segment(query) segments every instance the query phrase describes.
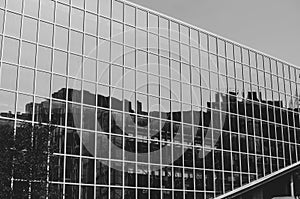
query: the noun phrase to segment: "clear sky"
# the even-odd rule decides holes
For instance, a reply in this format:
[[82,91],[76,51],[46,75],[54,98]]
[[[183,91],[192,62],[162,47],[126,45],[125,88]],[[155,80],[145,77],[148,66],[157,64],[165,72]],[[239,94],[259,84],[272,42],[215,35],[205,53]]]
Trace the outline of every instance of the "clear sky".
[[128,0],[130,1],[181,20],[216,34],[240,43],[286,61],[300,67],[300,0]]

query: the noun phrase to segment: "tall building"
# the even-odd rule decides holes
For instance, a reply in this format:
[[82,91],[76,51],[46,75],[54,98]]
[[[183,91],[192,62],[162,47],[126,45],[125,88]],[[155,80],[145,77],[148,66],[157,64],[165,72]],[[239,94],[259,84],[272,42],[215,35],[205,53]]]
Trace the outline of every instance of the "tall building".
[[[231,193],[280,174],[286,168],[294,168],[300,158],[300,128],[299,111],[300,69],[287,63],[180,21],[125,1],[111,0],[0,0],[0,126],[10,124],[18,131],[18,125],[24,120],[29,123],[51,123],[56,125],[56,138],[57,142],[55,176],[51,180],[62,198],[100,199],[161,199],[207,199],[226,196]],[[293,187],[299,187],[299,179],[295,173]],[[300,195],[299,189],[294,189],[295,195]],[[289,187],[289,182],[281,187]]]

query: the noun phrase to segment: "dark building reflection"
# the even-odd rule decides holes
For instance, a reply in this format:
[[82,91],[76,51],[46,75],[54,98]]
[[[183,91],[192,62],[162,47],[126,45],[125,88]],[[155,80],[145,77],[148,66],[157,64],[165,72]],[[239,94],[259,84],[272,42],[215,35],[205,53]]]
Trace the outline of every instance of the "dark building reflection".
[[[284,108],[282,101],[263,101],[259,92],[249,92],[244,94],[244,99],[238,98],[238,93],[232,92],[225,94],[217,93],[214,101],[210,101],[200,110],[187,110],[171,112],[147,112],[143,110],[143,103],[139,101],[121,100],[109,96],[95,95],[89,92],[63,88],[57,92],[52,94],[52,100],[47,100],[27,103],[23,112],[16,113],[16,117],[22,120],[46,123],[50,121],[59,127],[55,140],[61,146],[57,150],[57,172],[52,181],[72,183],[76,185],[66,185],[66,198],[94,198],[92,197],[108,198],[108,185],[128,187],[124,190],[125,198],[148,198],[148,194],[157,199],[161,194],[168,198],[170,193],[166,191],[156,190],[155,188],[163,189],[211,191],[215,190],[217,195],[241,186],[261,177],[293,163],[297,160],[296,154],[300,155],[300,147],[294,143],[300,143],[300,135],[299,109]],[[122,189],[110,188],[110,198],[122,198]],[[0,113],[2,118],[15,118],[14,110]],[[167,147],[171,150],[165,150],[156,157],[148,156],[148,152],[155,152]],[[76,183],[86,184],[86,187],[81,187],[81,196],[78,195]],[[112,152],[107,140],[121,150]],[[130,152],[134,154],[144,153],[143,156],[127,155],[124,151]],[[179,191],[174,194],[181,199],[183,192]],[[1,125],[7,124],[7,119],[0,119]],[[92,185],[98,185],[95,192]],[[136,193],[134,187],[139,187]],[[187,192],[186,198],[190,198]],[[146,187],[154,188],[150,190]]]

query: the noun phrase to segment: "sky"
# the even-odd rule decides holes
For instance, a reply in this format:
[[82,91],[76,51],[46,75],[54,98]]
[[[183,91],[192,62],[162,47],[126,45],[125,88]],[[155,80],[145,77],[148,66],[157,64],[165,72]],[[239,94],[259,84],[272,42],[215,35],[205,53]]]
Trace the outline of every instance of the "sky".
[[300,0],[127,0],[175,18],[216,34],[265,53],[288,62],[300,68]]

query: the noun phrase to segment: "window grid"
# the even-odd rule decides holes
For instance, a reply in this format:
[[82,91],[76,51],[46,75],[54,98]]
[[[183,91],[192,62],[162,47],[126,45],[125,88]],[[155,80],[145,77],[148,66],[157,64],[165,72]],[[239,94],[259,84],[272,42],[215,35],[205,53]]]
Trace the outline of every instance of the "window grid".
[[[148,79],[150,75],[158,78],[159,83],[162,84],[162,75],[159,70],[157,74],[151,72],[149,68],[150,54],[158,57],[158,64],[160,64],[162,59],[167,59],[169,63],[169,76],[163,78],[169,81],[169,87],[172,88],[173,82],[179,83],[181,93],[184,85],[188,85],[190,95],[193,92],[192,85],[200,89],[201,96],[206,89],[210,99],[205,102],[216,103],[213,94],[218,92],[226,96],[227,91],[220,91],[219,82],[217,87],[212,88],[212,76],[218,77],[224,76],[229,87],[229,81],[234,80],[234,90],[237,91],[237,86],[241,83],[241,87],[245,92],[245,84],[263,91],[266,100],[275,100],[274,93],[281,95],[286,98],[286,106],[289,102],[287,101],[296,97],[293,97],[292,86],[298,83],[291,70],[297,70],[285,64],[280,63],[283,68],[282,76],[278,69],[278,61],[276,60],[275,72],[271,66],[271,59],[259,53],[253,52],[256,55],[255,65],[251,65],[251,50],[247,50],[249,58],[247,63],[242,52],[245,49],[231,42],[224,41],[225,52],[219,52],[218,44],[219,38],[201,31],[196,30],[198,39],[197,46],[190,41],[192,29],[185,25],[158,15],[152,12],[134,7],[136,14],[139,10],[146,12],[146,32],[144,28],[131,25],[125,21],[126,13],[125,8],[132,5],[118,1],[110,1],[110,17],[99,14],[100,10],[97,8],[97,11],[88,10],[85,3],[82,8],[74,5],[71,6],[65,1],[54,2],[54,22],[41,19],[41,2],[39,2],[39,9],[37,18],[24,13],[24,10],[22,5],[22,14],[4,7],[4,19],[8,12],[21,16],[20,35],[22,35],[22,25],[25,17],[37,20],[37,30],[40,30],[40,22],[46,22],[53,25],[52,47],[39,42],[40,33],[36,33],[37,42],[33,42],[23,38],[15,37],[5,32],[5,25],[7,22],[4,20],[4,30],[0,34],[2,36],[2,47],[6,38],[15,39],[19,43],[18,63],[12,63],[4,59],[2,54],[1,65],[7,63],[18,68],[17,78],[21,79],[20,70],[21,67],[25,69],[34,69],[34,92],[30,94],[19,90],[20,87],[18,83],[17,90],[2,88],[0,90],[1,92],[13,92],[16,97],[14,106],[17,107],[20,101],[22,103],[19,97],[22,94],[33,97],[34,104],[38,104],[37,98],[42,98],[49,101],[49,110],[48,121],[54,117],[50,115],[54,114],[54,102],[62,103],[67,112],[69,103],[80,106],[80,110],[82,114],[85,107],[95,110],[95,126],[93,128],[94,130],[85,129],[83,125],[85,121],[83,116],[80,117],[80,126],[76,128],[68,125],[68,115],[64,114],[64,123],[58,124],[64,131],[64,154],[58,153],[58,156],[64,157],[64,167],[67,165],[67,157],[79,157],[79,180],[78,183],[66,181],[66,169],[64,168],[63,181],[54,182],[61,185],[78,185],[78,194],[83,194],[82,185],[94,188],[94,198],[98,187],[121,188],[123,193],[129,188],[134,188],[137,197],[140,192],[143,189],[147,190],[147,194],[149,199],[151,197],[151,189],[160,191],[160,196],[165,194],[163,190],[168,190],[172,192],[172,197],[176,195],[174,191],[181,191],[185,198],[189,198],[186,194],[191,192],[183,187],[186,185],[186,171],[192,171],[194,198],[199,193],[205,193],[206,198],[214,197],[221,193],[217,193],[217,185],[215,181],[211,190],[202,175],[203,189],[196,189],[196,172],[201,171],[206,174],[212,172],[212,176],[217,176],[217,172],[221,172],[223,184],[223,193],[227,190],[226,183],[230,185],[231,189],[237,186],[233,182],[225,182],[225,175],[231,175],[232,179],[238,176],[239,184],[242,184],[242,176],[246,174],[248,179],[257,178],[257,173],[250,172],[250,166],[248,164],[247,172],[243,172],[241,159],[243,155],[247,156],[247,161],[250,161],[249,156],[262,159],[262,164],[269,162],[269,167],[273,173],[272,158],[277,158],[277,168],[281,159],[285,165],[291,164],[293,158],[297,160],[298,150],[295,151],[295,157],[290,153],[289,157],[286,157],[285,150],[292,151],[292,146],[300,147],[296,132],[300,127],[296,125],[296,122],[292,126],[288,122],[282,122],[292,117],[295,122],[297,117],[299,121],[298,110],[287,110],[288,107],[267,105],[267,102],[258,102],[252,99],[247,99],[247,103],[242,104],[245,110],[250,103],[253,108],[250,116],[245,114],[242,117],[245,122],[250,119],[259,124],[260,129],[264,129],[264,123],[266,125],[267,136],[252,134],[248,128],[248,122],[245,123],[246,129],[244,133],[241,132],[242,124],[237,123],[236,129],[231,125],[229,129],[222,129],[222,132],[229,134],[229,139],[233,145],[233,140],[236,135],[238,142],[237,150],[230,146],[229,149],[224,148],[225,135],[222,135],[220,148],[211,148],[203,144],[185,143],[185,133],[181,134],[181,142],[173,142],[174,135],[168,140],[156,140],[149,137],[122,135],[122,142],[124,147],[126,144],[125,138],[135,138],[135,148],[138,149],[138,138],[147,141],[147,150],[149,150],[153,141],[157,141],[161,147],[166,143],[171,145],[173,150],[175,146],[180,146],[183,154],[186,151],[183,149],[192,147],[192,166],[185,165],[185,154],[183,155],[181,167],[174,164],[170,166],[172,172],[172,182],[176,182],[175,169],[182,169],[181,177],[182,188],[179,189],[172,183],[171,188],[155,188],[150,185],[152,173],[147,172],[147,186],[139,190],[137,185],[135,187],[125,186],[125,172],[122,173],[122,185],[112,185],[112,179],[108,177],[108,186],[98,185],[96,175],[93,176],[94,182],[91,184],[83,183],[83,160],[94,160],[94,169],[93,172],[95,175],[97,171],[97,160],[107,160],[111,166],[113,163],[123,163],[123,168],[125,168],[125,163],[133,163],[138,170],[138,166],[142,164],[147,166],[148,171],[151,166],[168,166],[164,164],[161,153],[160,164],[151,163],[150,155],[146,163],[138,161],[137,153],[134,161],[129,161],[123,158],[119,160],[112,158],[112,153],[110,152],[108,158],[88,157],[83,155],[83,132],[94,133],[94,142],[95,147],[97,143],[96,137],[98,134],[109,135],[111,137],[119,135],[111,131],[113,124],[109,122],[109,132],[102,132],[97,130],[98,109],[109,111],[109,121],[113,119],[112,111],[122,114],[123,131],[126,125],[126,115],[132,114],[135,118],[144,117],[150,122],[150,120],[159,120],[159,128],[162,129],[162,122],[171,123],[170,132],[174,132],[174,123],[178,123],[181,127],[190,126],[192,138],[196,135],[195,128],[202,129],[202,137],[205,130],[214,131],[219,129],[212,126],[204,125],[205,119],[202,118],[201,124],[194,124],[195,114],[191,114],[191,122],[184,121],[183,118],[178,122],[173,114],[170,118],[155,117],[148,114],[146,116],[136,111],[134,114],[125,110],[125,105],[123,101],[122,110],[115,110],[113,107],[112,97],[109,98],[109,107],[102,107],[97,104],[92,105],[84,103],[84,83],[91,83],[95,88],[97,93],[94,98],[97,103],[100,98],[99,94],[101,91],[99,85],[108,87],[110,97],[112,92],[120,87],[112,85],[112,67],[109,67],[109,84],[100,83],[98,77],[94,81],[88,80],[84,77],[84,67],[80,68],[82,76],[76,77],[70,76],[69,71],[70,55],[80,55],[82,66],[86,58],[97,62],[96,72],[101,69],[99,64],[101,62],[122,67],[122,75],[127,67],[132,69],[136,78],[138,72],[144,72]],[[125,34],[122,34],[122,42],[112,41],[113,24],[119,21],[124,32],[126,26],[132,27],[135,33],[138,31],[145,31],[147,40],[145,49],[138,49],[147,55],[147,70],[146,71],[137,68],[137,60],[134,60],[134,67],[125,66],[124,60],[126,56],[122,53],[122,63],[114,63],[110,52],[108,62],[99,57],[98,48],[95,56],[87,55],[85,47],[88,37],[96,39],[97,44],[101,39],[109,42],[109,47],[112,48],[112,45],[120,44],[123,53],[127,47],[133,47],[135,49],[134,53],[137,58],[137,37],[135,37],[135,46],[127,45],[125,41]],[[110,21],[110,39],[102,38],[99,31],[94,34],[87,32],[87,27],[84,26],[81,31],[71,27],[71,14],[68,15],[68,26],[66,27],[56,21],[58,5],[68,6],[70,13],[72,13],[72,7],[84,12],[83,21],[86,21],[87,15],[93,14],[98,17],[96,22],[99,27],[99,19],[102,17]],[[194,113],[194,109],[206,109],[211,116],[215,112],[228,115],[229,124],[236,119],[240,119],[240,113],[231,111],[231,108],[238,110],[240,105],[237,103],[233,106],[228,104],[226,110],[219,111],[218,108],[208,106],[208,104],[194,105],[194,101],[184,102],[182,94],[179,100],[162,96],[162,91],[159,86],[158,96],[149,93],[150,88],[147,86],[147,92],[139,92],[136,85],[133,91],[124,87],[121,88],[122,98],[120,100],[125,101],[125,92],[130,91],[135,94],[134,101],[137,101],[137,95],[146,94],[147,110],[150,109],[150,97],[157,97],[160,103],[162,100],[167,100],[171,107],[174,102],[179,104],[182,118],[185,106],[191,107],[191,112]],[[64,98],[58,98],[54,96],[43,96],[36,93],[38,72],[45,72],[51,76],[51,88],[50,91],[52,93],[54,92],[54,77],[65,78],[65,87],[68,88]],[[221,170],[211,167],[205,158],[202,167],[199,168],[196,166],[196,149],[207,150],[212,150],[211,161],[213,166],[217,161],[214,151],[220,152],[222,160],[225,160],[224,153],[227,152],[232,163],[237,153],[239,169],[231,168],[226,170],[224,161],[221,161]],[[241,72],[244,78],[245,66],[248,70],[254,69],[256,71],[258,83],[254,83],[250,74],[249,82],[238,77],[236,70],[231,78],[229,74],[222,74],[220,68],[216,72],[213,68],[214,63],[211,63],[210,57],[216,57],[216,66],[219,67],[219,58],[225,58],[225,70],[228,71],[228,62],[232,62],[233,66],[242,66]],[[80,131],[80,155],[67,154],[67,130]],[[19,63],[23,52],[21,50],[24,41],[30,44],[35,44],[36,52],[34,56],[35,66],[24,66]],[[37,68],[39,46],[51,48],[52,62],[50,71]],[[66,74],[58,73],[53,70],[54,52],[58,50],[67,54]],[[66,50],[55,47],[56,28],[66,28],[68,32],[68,40]],[[168,41],[168,55],[164,55],[161,48],[158,49],[158,53],[149,50],[150,33],[158,37],[158,45],[164,40]],[[192,83],[192,67],[200,68],[201,72],[208,72],[208,86]],[[70,50],[70,35],[72,30],[82,34],[81,53],[79,54]],[[166,20],[168,28],[167,34],[160,31],[157,33],[150,28],[150,15],[157,16],[157,20]],[[179,69],[181,75],[184,71],[183,66],[187,65],[190,71],[188,72],[189,82],[184,82],[183,76],[179,76],[179,79],[173,79],[171,75],[172,68],[171,61],[177,61],[180,67]],[[82,86],[80,86],[80,102],[74,102],[67,97],[71,93],[70,79],[78,80]],[[208,68],[204,70],[203,65],[192,65],[192,48],[198,52],[197,55],[201,64],[201,52],[205,52],[209,58]],[[246,137],[246,143],[249,145],[249,138],[260,141],[260,145],[254,144],[254,152],[242,152],[241,137],[242,135]],[[271,80],[270,85],[265,82],[262,84],[260,82],[259,73],[262,73],[263,80],[268,76],[270,78],[281,78],[285,85],[281,91],[278,82],[275,86]],[[282,144],[282,157],[279,157],[279,147],[277,148],[275,156],[272,155],[269,147],[268,154],[265,154],[265,143],[270,147],[272,141]],[[122,20],[120,21],[112,13],[117,2],[122,4]],[[263,109],[273,109],[272,118],[279,113],[281,122],[270,121],[271,116],[267,114],[263,119]],[[170,23],[175,23],[178,26],[178,40],[171,38]],[[178,43],[179,58],[172,57],[171,42]],[[294,140],[290,136],[280,135],[280,139],[276,133],[284,133],[284,129],[287,129],[288,133],[293,133]],[[15,121],[15,129],[20,121],[16,113],[13,120]],[[200,43],[200,34],[204,36],[206,46],[202,46],[202,39]],[[275,127],[275,138],[271,137],[271,126]],[[237,96],[237,102],[244,101],[246,96]],[[262,69],[259,69],[259,63],[257,57],[262,57]],[[35,115],[32,115],[28,122],[35,123]],[[255,107],[259,109],[259,117],[255,117]],[[182,56],[187,46],[188,57]],[[138,173],[135,175],[135,181],[139,183]],[[188,40],[184,37],[185,31],[189,34]],[[1,119],[10,120],[8,117],[1,115]],[[164,182],[160,175],[160,187]],[[138,126],[136,122],[134,128],[137,133]],[[147,134],[150,135],[150,127],[148,125]],[[112,175],[112,170],[108,170],[108,176]],[[173,163],[175,160],[172,152],[171,159]],[[257,153],[258,147],[261,147],[261,153]],[[66,186],[63,186],[63,192],[67,191]],[[111,151],[112,143],[109,144],[109,151]],[[33,106],[33,113],[35,113],[36,106]],[[270,98],[267,96],[269,91],[271,92]],[[261,175],[267,174],[265,169]],[[159,31],[160,23],[156,24]],[[112,193],[109,192],[109,197],[113,197]],[[125,85],[125,80],[122,80],[122,85]],[[135,17],[135,24],[137,24],[137,17]],[[258,163],[255,169],[258,172]],[[280,131],[276,126],[282,127]],[[228,98],[235,96],[229,95]],[[227,52],[230,49],[231,53]],[[134,109],[137,110],[137,106]]]

